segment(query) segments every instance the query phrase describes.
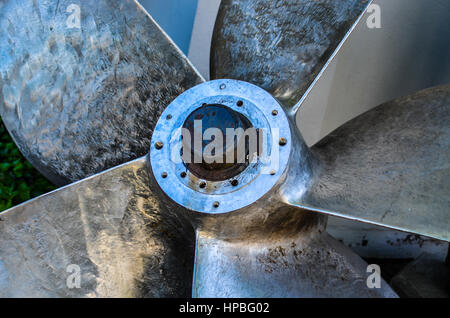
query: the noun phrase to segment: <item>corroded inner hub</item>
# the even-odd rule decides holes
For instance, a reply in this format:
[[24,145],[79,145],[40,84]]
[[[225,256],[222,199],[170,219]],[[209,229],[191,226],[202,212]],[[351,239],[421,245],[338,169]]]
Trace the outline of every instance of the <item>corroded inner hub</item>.
[[[204,104],[189,115],[183,126],[190,134],[182,134],[183,141],[182,156],[187,169],[199,178],[212,181],[222,181],[236,176],[246,169],[246,168],[253,159],[253,154],[250,154],[249,137],[242,133],[253,127],[249,120],[242,114],[233,110],[226,106],[219,104]],[[202,138],[209,129],[212,133],[210,139],[206,139]],[[242,151],[238,151],[239,146],[243,147]],[[195,142],[196,138],[199,142]]]

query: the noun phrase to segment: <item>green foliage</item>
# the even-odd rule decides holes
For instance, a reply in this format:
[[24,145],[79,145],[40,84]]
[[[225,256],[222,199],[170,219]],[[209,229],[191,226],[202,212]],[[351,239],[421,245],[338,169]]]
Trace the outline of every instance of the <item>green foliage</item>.
[[0,120],[0,211],[4,210],[47,192],[57,188],[44,178],[22,155],[12,140],[2,122]]

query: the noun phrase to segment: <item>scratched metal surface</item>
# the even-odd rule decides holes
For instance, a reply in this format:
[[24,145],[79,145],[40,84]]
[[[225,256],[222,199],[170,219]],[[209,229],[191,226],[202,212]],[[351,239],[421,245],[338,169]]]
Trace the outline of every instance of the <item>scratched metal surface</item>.
[[[195,239],[193,231],[182,224],[159,202],[159,198],[150,191],[147,156],[25,203],[0,214],[0,297],[189,297],[191,292],[192,267],[194,255],[193,243]],[[70,274],[66,270],[70,264],[79,265],[81,272],[80,288],[70,289],[66,282]]]
[[322,162],[321,176],[315,181],[302,197],[291,198],[289,202],[309,209],[411,232],[450,242],[450,84],[421,91],[377,107],[359,116],[333,132],[311,149]]
[[262,87],[288,107],[295,105],[319,72],[356,19],[361,14],[368,4],[368,0],[275,0],[243,0],[223,0],[217,17],[212,44],[211,57],[211,78],[230,78],[244,80]]
[[380,289],[369,289],[366,282],[368,274],[366,272],[367,264],[349,249],[327,234],[313,231],[299,236],[277,240],[269,240],[257,242],[228,242],[199,233],[197,241],[196,262],[194,276],[193,297],[200,297],[308,297],[355,297],[359,298],[376,297],[397,297],[396,293],[392,290],[386,282],[382,280]]
[[[59,185],[78,180],[144,155],[148,152],[152,130],[161,112],[179,94],[203,80],[187,59],[138,4],[129,0],[112,1],[102,0],[17,1],[0,0],[0,114],[11,135],[26,158],[48,178]],[[72,14],[66,11],[70,4],[79,5],[81,12],[81,28],[68,28],[67,21]]]

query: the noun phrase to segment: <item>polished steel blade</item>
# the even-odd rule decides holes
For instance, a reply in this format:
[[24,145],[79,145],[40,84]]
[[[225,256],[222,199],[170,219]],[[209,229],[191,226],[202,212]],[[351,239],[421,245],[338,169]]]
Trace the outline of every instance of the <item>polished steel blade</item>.
[[348,30],[367,5],[368,0],[349,0],[345,1],[325,0],[283,0],[279,1],[265,0],[248,1],[230,0],[222,0],[215,26],[212,43],[211,56],[211,79],[229,78],[247,81],[262,87],[288,107],[295,105],[300,99],[342,39]]
[[148,158],[144,157],[60,189],[6,211],[0,214],[0,297],[186,297],[190,295],[195,236],[160,203],[158,197],[149,189]]
[[372,108],[396,98],[410,94],[422,89],[448,83],[450,82],[450,29],[448,21],[450,14],[450,2],[446,0],[429,1],[425,0],[373,0],[367,11],[358,20],[356,24],[352,27],[301,100],[294,108],[297,124],[308,145],[313,145],[332,131],[354,117]]
[[153,127],[164,108],[177,96],[187,89],[204,80],[182,53],[148,14],[136,1],[78,0],[24,1],[0,0],[0,114],[11,135],[26,158],[46,176],[58,185],[78,180],[141,156],[148,152]]
[[333,132],[311,149],[322,162],[322,169],[319,177],[312,181],[310,187],[303,196],[286,199],[293,205],[311,210],[423,235],[450,242],[450,84],[440,87],[432,88],[379,106],[359,116]]
[[310,235],[303,235],[298,238],[286,238],[279,240],[263,240],[256,242],[221,240],[200,232],[197,235],[197,242],[194,275],[193,292],[193,297],[265,297],[396,297],[396,295],[385,281],[381,281],[381,289],[370,289],[367,284],[367,264],[349,249],[325,233]]

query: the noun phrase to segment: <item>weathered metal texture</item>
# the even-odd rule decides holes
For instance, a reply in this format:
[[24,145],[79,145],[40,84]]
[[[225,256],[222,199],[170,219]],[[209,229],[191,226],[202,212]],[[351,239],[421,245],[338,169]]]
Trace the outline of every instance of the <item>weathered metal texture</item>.
[[432,2],[425,0],[373,0],[369,10],[362,15],[343,40],[339,48],[326,65],[297,105],[292,110],[296,116],[297,125],[301,131],[308,145],[313,145],[334,130],[353,118],[372,108],[397,98],[411,94],[423,89],[445,84],[450,82],[450,28],[448,22],[450,14],[450,0],[436,0]]
[[[317,164],[291,121],[286,118],[281,108],[270,95],[254,85],[234,80],[217,80],[206,83],[187,91],[166,108],[156,127],[150,152],[152,171],[159,186],[166,195],[160,197],[163,202],[176,201],[182,208],[179,212],[188,217],[197,233],[196,256],[194,268],[193,297],[287,297],[323,296],[338,297],[360,296],[365,297],[381,296],[395,297],[395,293],[385,284],[384,290],[372,291],[366,285],[366,265],[358,256],[324,233],[327,216],[290,206],[286,200],[305,192],[316,174]],[[244,170],[239,176],[239,187],[227,187],[222,184],[214,185],[211,181],[203,190],[193,176],[181,178],[176,164],[170,163],[165,168],[156,164],[161,161],[171,161],[170,153],[180,153],[171,151],[172,141],[169,137],[176,127],[181,126],[190,113],[204,103],[218,103],[244,115],[254,125],[256,121],[260,128],[263,122],[257,113],[267,114],[270,125],[269,134],[274,134],[273,124],[281,132],[287,133],[287,144],[279,150],[279,165],[275,173],[261,176],[261,172],[250,178],[252,171]],[[242,107],[234,107],[238,99],[244,101]],[[163,140],[163,148],[156,147],[157,140]],[[275,119],[271,112],[272,108],[279,111]],[[213,206],[213,201],[219,202],[220,206]],[[177,107],[185,104],[185,108]]]
[[411,232],[443,240],[450,241],[450,84],[425,90],[415,94],[389,102],[359,116],[333,132],[311,150],[322,162],[321,176],[313,182],[304,195],[288,199],[291,204],[316,211]]
[[300,151],[301,147],[296,147],[291,155],[293,159],[281,180],[269,193],[249,206],[239,210],[220,214],[190,212],[189,216],[197,232],[197,238],[192,297],[397,297],[386,282],[382,281],[382,289],[378,290],[369,289],[366,283],[367,275],[367,264],[357,255],[341,243],[331,238],[325,231],[327,216],[317,213],[311,213],[307,210],[288,206],[282,200],[295,185],[310,179],[309,171],[305,171],[303,165],[307,157]]
[[397,274],[392,279],[392,284],[398,292],[401,297],[408,298],[450,298],[450,271],[448,266],[445,262],[437,260],[431,255],[424,252],[422,255],[407,265]]
[[[153,128],[163,109],[177,96],[187,89],[204,80],[181,52],[137,2],[128,0],[112,1],[101,0],[77,1],[70,0],[50,1],[14,1],[0,0],[0,114],[11,135],[27,159],[54,183],[63,184],[81,179],[143,155],[147,153]],[[79,5],[81,17],[80,28],[71,28],[76,11],[66,12],[72,4]]]
[[[448,194],[449,190],[449,86],[431,90],[381,106],[344,126],[313,150],[319,160],[314,157],[295,128],[293,118],[287,119],[279,105],[274,107],[282,121],[278,126],[290,133],[282,152],[280,169],[271,176],[275,179],[256,186],[247,170],[240,174],[241,187],[233,191],[223,186],[201,190],[192,184],[184,184],[173,165],[174,174],[164,174],[153,140],[150,158],[142,158],[61,189],[0,214],[0,296],[187,296],[190,290],[194,257],[194,228],[197,234],[193,296],[344,296],[397,296],[385,283],[382,290],[369,290],[366,284],[365,262],[324,233],[327,213],[449,240]],[[82,3],[82,29],[67,29],[66,1],[52,3],[35,1],[22,3],[0,1],[0,57],[1,112],[12,134],[26,155],[53,180],[62,183],[88,175],[147,151],[153,126],[167,103],[185,89],[203,80],[139,5],[132,1],[112,2],[99,0]],[[223,32],[225,60],[213,63],[228,72],[227,63],[234,63],[236,77],[255,82],[268,90],[288,106],[295,104],[368,1],[321,1],[225,2],[221,12]],[[228,80],[204,84],[204,93],[183,94],[181,106],[196,107],[207,99],[220,97],[220,104],[233,103],[244,95],[244,116],[262,123],[275,104],[273,99],[248,84]],[[161,138],[175,133],[170,117],[181,127],[187,110],[175,106],[175,113],[160,118]],[[82,276],[80,289],[70,289],[67,283],[69,264],[79,265]],[[222,190],[232,192],[225,205],[213,206],[214,195],[223,198]],[[230,24],[239,22],[247,24],[243,31]],[[305,35],[301,41],[290,41],[297,34]],[[23,28],[17,28],[11,21],[22,21]],[[244,33],[242,43],[233,36]],[[228,18],[222,17],[226,7]],[[246,199],[238,202],[239,194]],[[169,179],[172,186],[163,185]]]
[[411,233],[391,229],[370,224],[347,219],[339,217],[329,216],[326,231],[333,237],[347,246],[360,256],[364,258],[379,259],[414,259],[418,257],[423,253],[427,253],[437,260],[445,261],[448,253],[449,243],[445,241],[435,239]]
[[[308,187],[317,176],[319,166],[290,120],[281,116],[280,125],[291,131],[285,146],[289,151],[281,151],[279,171],[269,176],[274,178],[269,187],[255,186],[252,178],[230,193],[216,193],[223,203],[216,210],[211,205],[211,195],[204,190],[191,185],[183,185],[182,179],[175,179],[168,188],[163,182],[170,177],[159,178],[160,161],[154,160],[167,145],[160,149],[152,146],[149,156],[105,172],[43,196],[0,214],[0,295],[5,296],[71,296],[75,297],[96,296],[187,296],[190,289],[193,296],[271,296],[326,296],[337,297],[360,296],[396,296],[385,283],[382,290],[372,291],[365,285],[366,265],[358,256],[325,234],[326,215],[290,205],[289,200],[308,191]],[[241,110],[254,121],[254,112],[273,109],[275,100],[254,85],[230,80],[207,82],[185,93],[164,111],[172,113],[170,119],[164,114],[159,121],[154,135],[174,132],[167,120],[177,121],[180,127],[190,112],[178,107],[171,107],[183,101],[188,108],[215,96],[205,96],[197,92],[214,92],[226,102],[230,98],[241,97],[244,102]],[[66,283],[71,274],[66,271],[71,264],[79,265],[82,275],[80,289],[70,289]],[[191,186],[182,202],[171,190]],[[246,202],[237,201],[244,194],[248,197]],[[226,188],[209,189],[221,192]]]
[[[194,255],[194,232],[177,218],[159,202],[159,198],[150,191],[147,156],[48,194],[0,214],[0,297],[189,297],[191,290],[192,267]],[[67,284],[74,283],[75,271],[71,264],[79,266],[81,278],[79,289]]]
[[299,0],[248,0],[244,1],[234,0],[223,0],[217,18],[213,38],[211,54],[211,78],[230,78],[242,80],[258,85],[266,90],[288,107],[295,105],[315,78],[357,18],[367,6],[369,0]]
[[313,233],[302,232],[298,237],[286,238],[278,240],[268,240],[257,242],[229,242],[200,234],[197,237],[196,265],[194,275],[193,297],[337,297],[397,297],[388,284],[382,279],[380,289],[371,289],[367,287],[367,264],[353,252],[327,234],[313,231]]

